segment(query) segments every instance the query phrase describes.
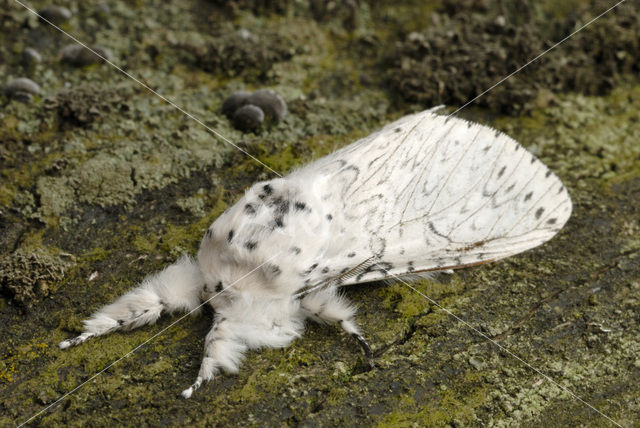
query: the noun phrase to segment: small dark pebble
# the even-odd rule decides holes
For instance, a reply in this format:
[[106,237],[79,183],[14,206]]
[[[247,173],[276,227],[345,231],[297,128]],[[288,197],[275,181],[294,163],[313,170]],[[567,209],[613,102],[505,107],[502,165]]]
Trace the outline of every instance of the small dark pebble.
[[38,11],[38,13],[41,17],[54,24],[59,24],[63,23],[68,20],[72,17],[72,12],[68,9],[64,7],[52,5],[44,8]]
[[248,91],[237,91],[228,96],[224,101],[222,105],[222,113],[228,117],[228,118],[232,118],[235,112],[241,107],[248,104],[248,99],[252,94]]
[[39,52],[32,48],[27,47],[23,50],[22,55],[22,62],[25,64],[30,64],[39,63],[42,61],[42,57]]
[[265,116],[264,112],[259,107],[249,104],[241,107],[235,112],[232,119],[234,127],[244,132],[253,130],[259,127],[264,120]]
[[10,81],[7,85],[5,89],[5,93],[10,97],[17,100],[21,101],[26,102],[30,101],[33,95],[39,93],[40,89],[39,85],[27,78],[17,78]]
[[279,122],[283,120],[287,113],[287,105],[283,98],[275,92],[271,90],[263,89],[254,92],[248,99],[248,104],[252,104],[261,108],[267,118],[276,122]]
[[[103,59],[96,55],[94,53],[80,45],[76,44],[73,44],[63,47],[60,52],[62,61],[80,67],[104,61]],[[95,45],[90,48],[108,60],[112,58],[111,52],[108,49]]]

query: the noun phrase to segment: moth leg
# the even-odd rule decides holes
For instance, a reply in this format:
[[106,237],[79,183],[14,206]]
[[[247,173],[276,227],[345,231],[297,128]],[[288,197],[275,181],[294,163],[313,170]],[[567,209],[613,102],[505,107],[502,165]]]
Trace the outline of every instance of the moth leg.
[[140,286],[123,295],[113,303],[105,306],[95,313],[88,319],[83,321],[84,332],[77,337],[60,342],[59,347],[63,349],[80,344],[92,337],[106,334],[121,329],[133,329],[143,325],[155,323],[163,311],[193,310],[200,304],[200,292],[204,284],[198,264],[191,258],[184,256],[175,263],[169,266],[162,271],[145,279]]
[[335,288],[326,288],[310,294],[304,297],[301,302],[302,308],[307,312],[307,316],[317,322],[324,323],[339,323],[342,329],[354,338],[362,348],[370,367],[372,363],[373,354],[369,345],[363,336],[355,320],[356,308],[347,300],[338,294]]
[[195,390],[199,388],[203,382],[211,380],[219,373],[220,369],[224,369],[227,373],[237,373],[240,364],[247,349],[247,345],[237,340],[233,332],[232,327],[223,317],[219,320],[214,321],[214,325],[207,335],[205,340],[204,353],[200,369],[195,381],[190,387],[182,391],[181,395],[185,398],[190,398]]
[[341,327],[356,340],[361,347],[370,366],[373,366],[372,362],[373,358],[373,354],[370,346],[361,333],[356,323],[353,319],[342,320],[340,323]]

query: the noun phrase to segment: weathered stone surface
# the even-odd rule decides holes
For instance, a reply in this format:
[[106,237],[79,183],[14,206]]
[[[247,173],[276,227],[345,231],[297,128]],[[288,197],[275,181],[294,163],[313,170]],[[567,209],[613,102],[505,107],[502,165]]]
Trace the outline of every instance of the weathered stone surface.
[[[72,67],[53,61],[39,64],[28,77],[40,84],[53,101],[36,97],[29,103],[6,102],[0,114],[0,254],[7,277],[32,278],[10,263],[30,254],[43,254],[31,275],[46,274],[46,289],[22,287],[30,305],[21,304],[3,287],[0,311],[0,427],[20,424],[177,319],[166,315],[154,326],[98,338],[63,352],[54,345],[81,330],[81,320],[185,252],[194,254],[206,227],[252,183],[270,176],[268,171],[108,65]],[[357,345],[333,326],[309,325],[305,336],[286,349],[251,352],[237,375],[221,375],[186,401],[178,395],[196,376],[212,313],[185,318],[32,421],[35,426],[85,425],[170,426],[608,426],[606,419],[402,284],[368,284],[344,290],[347,297],[360,305],[358,319],[375,352],[375,368],[368,367]],[[526,102],[528,113],[501,116],[506,98],[462,110],[462,116],[492,124],[522,142],[564,180],[575,203],[574,214],[564,230],[546,245],[498,263],[463,270],[438,282],[422,281],[416,288],[625,427],[637,424],[640,407],[640,238],[640,83],[630,70],[638,22],[617,23],[626,14],[593,23],[579,41],[598,40],[587,48],[604,52],[609,39],[618,50],[607,58],[606,85],[596,90],[561,84],[572,71],[589,80],[593,69],[585,69],[585,47],[567,40],[564,52],[547,54],[547,63],[567,74]],[[421,93],[420,105],[410,105],[389,87],[387,56],[411,34],[439,33],[452,2],[348,2],[353,8],[319,9],[318,2],[278,2],[278,8],[237,9],[240,2],[169,0],[160,7],[122,1],[109,2],[109,15],[97,21],[94,9],[79,4],[65,27],[83,42],[107,45],[131,74],[279,172],[283,173],[367,134],[399,116],[438,101]],[[25,11],[10,1],[0,21],[1,82],[22,75],[21,54],[25,46],[34,46],[46,58],[53,58],[70,40],[36,20],[25,26]],[[239,88],[273,87],[289,103],[287,119],[258,135],[240,133],[219,111],[225,97]],[[573,0],[558,8],[558,2],[543,1],[543,13],[520,17],[564,29],[566,15],[583,23],[606,8],[604,2]],[[499,2],[463,2],[476,8],[468,16],[470,28],[490,29],[479,35],[495,50],[502,34]],[[472,75],[437,69],[456,88],[483,88]],[[74,262],[61,270],[54,267],[60,254],[72,254]],[[243,27],[263,39],[238,41]],[[534,75],[546,66],[526,76],[536,83],[552,77]],[[49,5],[43,1],[33,1],[36,10]],[[528,86],[519,80],[515,88],[524,91]],[[503,25],[513,25],[513,11]]]

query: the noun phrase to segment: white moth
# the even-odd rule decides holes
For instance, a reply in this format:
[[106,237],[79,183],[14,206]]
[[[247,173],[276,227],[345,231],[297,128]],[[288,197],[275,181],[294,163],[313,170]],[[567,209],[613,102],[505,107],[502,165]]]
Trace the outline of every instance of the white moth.
[[85,320],[82,335],[59,343],[62,349],[119,329],[130,329],[155,322],[163,312],[190,311],[209,299],[215,313],[212,328],[206,337],[203,361],[195,383],[181,394],[188,398],[204,381],[212,379],[221,369],[236,373],[246,350],[262,347],[285,347],[303,332],[305,320],[336,323],[358,340],[369,358],[370,350],[354,320],[355,309],[337,290],[340,286],[423,274],[486,263],[536,247],[553,237],[569,218],[573,206],[567,191],[558,178],[543,164],[511,138],[491,128],[455,118],[440,116],[430,110],[401,118],[373,134],[291,173],[285,177],[255,184],[209,227],[202,241],[196,261],[186,256]]

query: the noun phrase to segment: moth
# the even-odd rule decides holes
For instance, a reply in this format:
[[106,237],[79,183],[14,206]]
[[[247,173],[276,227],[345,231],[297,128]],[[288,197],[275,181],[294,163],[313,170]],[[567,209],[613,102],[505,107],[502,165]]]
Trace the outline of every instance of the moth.
[[371,135],[296,170],[285,177],[257,183],[247,190],[242,198],[214,221],[203,237],[196,259],[185,256],[85,320],[83,333],[58,345],[63,349],[99,335],[153,323],[165,312],[192,311],[207,301],[214,309],[213,325],[205,340],[203,360],[195,382],[181,394],[187,399],[205,381],[212,380],[220,371],[237,372],[246,351],[262,347],[285,347],[302,334],[306,320],[337,324],[359,342],[368,358],[372,353],[356,322],[354,306],[338,291],[341,286],[399,278],[411,279],[433,272],[467,267],[498,260],[538,246],[553,237],[567,221],[572,211],[571,197],[559,179],[547,167],[510,137],[489,127],[457,118],[437,115],[433,109],[401,118]]

